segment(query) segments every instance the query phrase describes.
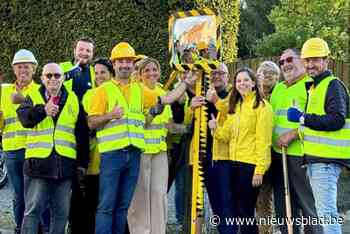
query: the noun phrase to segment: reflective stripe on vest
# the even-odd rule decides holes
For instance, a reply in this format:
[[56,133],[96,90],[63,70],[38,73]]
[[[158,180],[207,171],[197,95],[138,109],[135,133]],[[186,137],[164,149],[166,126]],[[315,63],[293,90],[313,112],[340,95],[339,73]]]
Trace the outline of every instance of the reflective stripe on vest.
[[[273,140],[272,138],[273,145],[273,149],[277,152],[282,153],[282,149],[278,147],[277,142],[281,135],[290,131],[298,129],[300,123],[295,123],[288,121],[287,116],[287,109],[297,104],[299,109],[304,110],[305,108],[307,98],[307,94],[305,86],[305,82],[309,81],[310,79],[307,75],[305,77],[288,87],[284,82],[282,82],[276,85],[271,96],[270,101],[274,111],[274,117]],[[287,154],[295,156],[303,156],[303,151],[302,146],[300,140],[295,140],[291,142],[287,149]]]
[[[305,154],[312,157],[312,156],[324,158],[343,159],[350,159],[350,118],[348,117],[342,129],[335,131],[316,131],[309,128],[305,126],[303,127],[304,139],[303,138]],[[331,81],[337,79],[336,77],[330,76],[323,79],[315,88],[311,88],[309,95],[309,100],[306,112],[308,114],[325,115],[325,104],[328,87]]]
[[280,116],[286,117],[287,115],[287,110],[282,110],[280,109],[276,111],[275,114],[275,115]]
[[[79,106],[77,96],[72,92],[68,91],[68,96],[65,104],[57,120],[56,125],[51,117],[47,117],[35,126],[35,127],[28,130],[28,135],[26,143],[26,158],[36,157],[37,158],[47,158],[51,153],[54,146],[56,151],[60,156],[64,156],[72,159],[76,159],[76,142],[74,133],[76,121],[77,121],[79,112]],[[31,92],[29,96],[32,100],[34,105],[45,103],[39,91]]]
[[162,115],[164,112],[160,115],[155,117],[152,122],[145,130],[145,135],[144,133],[145,139],[145,145],[146,143],[145,149],[145,153],[148,154],[154,154],[158,153],[162,151],[166,151],[166,146],[163,145],[162,142],[165,142],[166,135],[165,129],[165,125],[160,123],[158,124],[153,122],[162,122],[164,118]]
[[276,126],[276,127],[273,128],[273,130],[278,136],[279,134],[279,136],[292,130],[296,130],[293,128],[284,128]]
[[122,140],[124,138],[133,138],[144,139],[144,134],[133,133],[123,132],[121,133],[115,134],[107,136],[99,137],[98,140],[99,143],[104,143],[116,140]]
[[[171,110],[169,105],[166,105],[162,113],[161,114],[156,116],[152,121],[150,125],[145,128],[145,145],[146,143],[145,150],[144,154],[157,154],[161,152],[162,151],[167,151],[167,145],[166,140],[167,130],[165,126],[166,122],[167,124],[171,115]],[[165,91],[158,85],[156,85],[155,90],[156,91],[158,95],[165,95]]]
[[[2,110],[4,120],[2,144],[4,151],[9,151],[23,149],[25,148],[26,136],[27,130],[22,126],[17,117],[16,111],[19,106],[18,104],[14,104],[10,101],[12,93],[16,92],[15,84],[1,84],[1,95],[0,99],[2,100],[0,109]],[[30,90],[38,89],[36,88],[40,87],[32,81],[28,86],[23,89],[22,93],[25,97]]]
[[11,124],[16,123],[17,119],[14,117],[12,118],[8,118],[4,120],[4,124],[7,125]]
[[108,81],[100,86],[105,89],[108,97],[108,112],[112,111],[116,105],[123,107],[123,117],[117,120],[113,120],[108,123],[102,128],[97,130],[97,134],[98,148],[100,153],[121,149],[126,147],[132,145],[142,150],[145,148],[144,135],[144,130],[145,118],[143,114],[143,95],[141,86],[136,82],[131,82],[130,87],[130,99],[128,103],[118,86],[112,81]]
[[27,135],[27,131],[25,130],[19,130],[15,132],[7,132],[3,134],[3,137],[6,138],[15,138],[17,136],[25,136]]
[[[27,146],[28,149],[44,148],[49,149],[51,150],[53,146],[52,144],[45,142],[38,142],[34,143],[28,143]],[[63,140],[55,140],[55,147],[60,146],[68,147],[71,148],[75,148],[76,146],[76,144],[75,143]]]

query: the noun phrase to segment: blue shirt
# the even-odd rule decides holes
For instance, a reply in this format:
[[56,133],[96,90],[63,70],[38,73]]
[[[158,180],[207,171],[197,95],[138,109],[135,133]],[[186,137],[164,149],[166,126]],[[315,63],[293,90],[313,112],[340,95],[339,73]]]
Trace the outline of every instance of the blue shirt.
[[82,75],[74,77],[72,85],[72,89],[77,96],[80,102],[87,90],[92,88],[92,81],[90,73],[90,65],[88,64],[84,64],[86,65],[80,65],[81,69],[82,69],[81,74]]

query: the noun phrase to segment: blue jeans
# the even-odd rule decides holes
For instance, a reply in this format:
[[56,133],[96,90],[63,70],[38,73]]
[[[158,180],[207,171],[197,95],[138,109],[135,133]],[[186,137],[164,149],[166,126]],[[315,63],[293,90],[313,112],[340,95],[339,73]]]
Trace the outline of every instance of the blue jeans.
[[50,234],[65,234],[65,226],[68,219],[70,200],[71,180],[70,178],[61,180],[49,179],[36,178],[25,176],[24,184],[25,186],[25,197],[26,207],[23,220],[21,234],[31,234],[38,233],[38,228],[40,220],[40,216],[47,207],[48,201],[51,212],[50,223]]
[[[341,168],[338,164],[330,163],[315,163],[307,165],[307,172],[313,192],[316,206],[317,214],[319,218],[330,219],[335,220],[339,218],[339,215],[337,209],[337,184],[339,176],[341,172]],[[323,227],[324,234],[341,234],[342,230],[340,225],[336,223],[334,224],[330,225],[322,225]]]
[[20,229],[22,223],[25,205],[24,198],[24,187],[23,166],[25,154],[24,148],[19,150],[9,151],[4,152],[5,163],[8,171],[8,177],[14,193],[13,206],[13,211],[17,230]]
[[100,186],[99,189],[99,200],[96,215],[96,234],[124,234],[127,218],[127,212],[133,196],[137,182],[139,173],[141,152],[139,149],[132,147],[128,147],[124,149],[107,152],[101,154],[100,174],[99,181]]

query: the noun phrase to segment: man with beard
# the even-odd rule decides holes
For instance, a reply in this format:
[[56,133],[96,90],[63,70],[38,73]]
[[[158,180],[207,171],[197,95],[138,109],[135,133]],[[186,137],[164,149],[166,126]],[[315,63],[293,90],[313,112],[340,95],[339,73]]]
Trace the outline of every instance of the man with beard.
[[137,182],[139,172],[141,152],[145,149],[144,132],[144,125],[150,122],[153,117],[161,113],[164,108],[164,104],[169,104],[175,101],[185,92],[186,88],[195,82],[190,73],[185,73],[186,79],[175,89],[166,95],[158,97],[157,93],[149,89],[133,78],[131,75],[134,69],[134,61],[136,57],[135,50],[126,42],[120,42],[112,49],[111,58],[116,75],[113,80],[105,83],[97,88],[91,102],[88,120],[89,127],[92,129],[97,129],[97,136],[98,148],[101,155],[100,174],[99,182],[100,186],[99,191],[99,202],[96,217],[96,234],[123,234],[125,229],[127,213]]
[[299,110],[293,107],[288,109],[288,120],[301,125],[301,134],[303,137],[304,159],[306,166],[307,173],[315,199],[316,206],[318,217],[322,221],[322,226],[325,234],[338,234],[342,233],[341,222],[337,208],[337,184],[339,176],[343,167],[349,168],[350,162],[350,124],[349,93],[344,83],[332,74],[328,67],[330,51],[327,42],[319,38],[311,38],[305,42],[302,48],[301,57],[303,61],[306,71],[312,80],[306,84],[306,90],[308,90],[308,101],[305,110]]
[[66,76],[65,86],[69,89],[73,90],[76,95],[81,102],[83,96],[87,90],[93,87],[95,83],[94,80],[95,79],[93,67],[91,64],[93,58],[94,46],[94,42],[91,38],[85,37],[80,37],[74,44],[74,58],[69,61],[64,62],[59,64]]
[[[65,75],[65,86],[69,90],[74,92],[78,98],[79,102],[81,103],[83,97],[87,90],[93,88],[95,85],[95,74],[92,64],[91,66],[94,49],[94,42],[91,38],[85,37],[80,37],[74,44],[74,59],[59,64]],[[89,212],[85,212],[84,199],[85,187],[84,178],[89,158],[89,152],[80,152],[86,154],[79,157],[82,161],[81,168],[77,169],[76,174],[73,178],[72,185],[72,192],[70,213],[69,222],[69,229],[72,234],[88,233],[85,229],[88,225],[84,225],[87,219],[86,215]],[[82,132],[86,132],[88,128],[85,120],[85,124],[78,125]]]
[[[305,89],[305,83],[311,79],[306,73],[300,58],[300,52],[295,49],[287,49],[282,54],[279,61],[279,65],[284,77],[284,81],[276,85],[272,93],[270,100],[274,112],[273,145],[271,170],[275,209],[277,218],[286,218],[284,195],[284,188],[282,164],[282,147],[286,148],[291,201],[292,217],[295,218],[302,214],[305,217],[317,217],[314,198],[309,181],[306,176],[306,169],[302,167],[304,154],[298,133],[299,124],[291,122],[287,118],[287,109],[294,106],[302,111],[305,109],[307,98],[307,93]],[[322,233],[322,227],[315,225],[310,225],[303,228],[310,233]],[[301,227],[293,224],[293,233],[301,233]],[[279,226],[282,233],[287,234],[287,225]]]

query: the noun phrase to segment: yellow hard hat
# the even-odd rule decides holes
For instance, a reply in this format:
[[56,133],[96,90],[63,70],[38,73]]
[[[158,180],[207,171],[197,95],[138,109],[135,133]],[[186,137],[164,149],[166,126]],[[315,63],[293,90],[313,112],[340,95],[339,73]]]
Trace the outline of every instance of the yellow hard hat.
[[319,57],[327,57],[330,53],[330,51],[327,42],[320,38],[311,38],[304,43],[301,52],[301,57],[302,59],[306,58]]
[[121,42],[114,46],[114,47],[112,50],[110,59],[113,61],[117,59],[128,58],[130,58],[135,59],[136,57],[135,51],[134,49],[129,43],[125,42]]
[[208,48],[208,44],[206,42],[202,41],[200,41],[197,45],[197,49],[200,50],[207,49]]

